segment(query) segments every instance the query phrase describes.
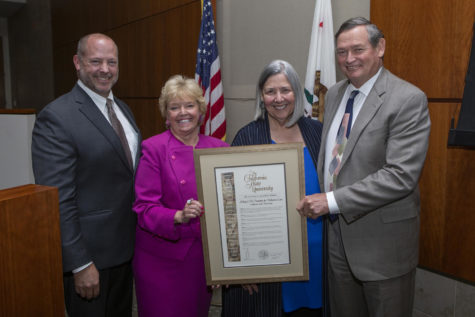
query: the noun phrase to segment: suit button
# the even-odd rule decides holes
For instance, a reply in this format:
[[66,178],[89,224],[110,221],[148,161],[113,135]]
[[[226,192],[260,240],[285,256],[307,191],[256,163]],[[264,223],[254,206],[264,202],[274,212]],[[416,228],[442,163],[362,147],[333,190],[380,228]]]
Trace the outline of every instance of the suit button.
[[174,156],[173,154],[171,157],[172,160],[175,160],[176,158],[175,154]]
[[185,183],[186,185],[186,180],[182,179],[180,182],[180,184],[184,185]]

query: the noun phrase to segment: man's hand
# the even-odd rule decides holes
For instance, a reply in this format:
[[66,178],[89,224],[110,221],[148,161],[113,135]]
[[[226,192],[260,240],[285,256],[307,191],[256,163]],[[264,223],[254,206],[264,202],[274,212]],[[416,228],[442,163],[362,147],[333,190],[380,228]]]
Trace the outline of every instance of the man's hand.
[[312,219],[316,219],[321,216],[329,213],[329,209],[327,199],[325,193],[318,193],[312,195],[306,196],[299,202],[296,209],[303,216],[308,217]]
[[74,279],[75,291],[83,298],[90,300],[99,296],[100,290],[99,277],[99,273],[93,262],[91,265],[84,269],[74,274]]

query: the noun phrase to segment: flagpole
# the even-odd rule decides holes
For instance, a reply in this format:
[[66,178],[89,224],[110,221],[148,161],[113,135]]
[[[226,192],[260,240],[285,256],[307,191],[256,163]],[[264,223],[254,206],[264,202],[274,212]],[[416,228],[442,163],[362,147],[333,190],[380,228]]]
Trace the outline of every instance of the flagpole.
[[324,110],[324,97],[328,88],[336,83],[334,48],[334,42],[333,25],[331,4],[331,0],[316,0],[308,57],[305,81],[305,96],[306,101],[305,112],[308,117],[323,120]]

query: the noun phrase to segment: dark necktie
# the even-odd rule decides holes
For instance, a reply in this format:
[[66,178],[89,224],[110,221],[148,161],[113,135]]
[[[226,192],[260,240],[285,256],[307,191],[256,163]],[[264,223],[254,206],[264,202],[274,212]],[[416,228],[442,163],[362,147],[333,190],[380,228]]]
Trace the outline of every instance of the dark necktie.
[[130,150],[126,136],[122,125],[118,119],[115,112],[113,108],[113,103],[111,99],[107,98],[106,105],[110,122],[114,130],[119,137],[128,162],[131,168],[133,167],[133,163]]
[[[340,126],[338,130],[336,138],[335,145],[332,152],[332,159],[329,166],[329,171],[331,179],[329,191],[334,191],[334,185],[340,170],[341,165],[341,161],[344,150],[351,131],[351,125],[353,117],[353,106],[354,100],[359,91],[354,89],[351,93],[346,105],[345,112],[342,119]],[[330,220],[333,221],[339,216],[336,214],[330,214]]]

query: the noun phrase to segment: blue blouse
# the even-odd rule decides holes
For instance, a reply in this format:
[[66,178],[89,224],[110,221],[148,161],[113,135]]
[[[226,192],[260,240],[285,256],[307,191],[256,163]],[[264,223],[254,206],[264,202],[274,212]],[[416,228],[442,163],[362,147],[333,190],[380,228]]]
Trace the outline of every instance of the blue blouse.
[[[309,281],[287,282],[282,282],[282,296],[283,308],[285,312],[290,312],[298,309],[304,307],[313,309],[322,307],[322,218],[320,217],[315,220],[307,218],[308,255],[309,265]],[[304,147],[305,188],[305,194],[308,195],[321,192],[319,185],[318,176],[307,147]]]

